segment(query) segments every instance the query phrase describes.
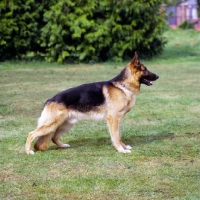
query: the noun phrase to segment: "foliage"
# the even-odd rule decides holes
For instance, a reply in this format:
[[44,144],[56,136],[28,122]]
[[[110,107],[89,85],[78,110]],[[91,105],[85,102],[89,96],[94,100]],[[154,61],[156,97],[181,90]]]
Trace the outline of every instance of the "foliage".
[[24,0],[8,1],[5,0],[0,3],[0,10],[1,14],[0,19],[1,26],[0,31],[1,36],[0,41],[0,59],[15,58],[20,58],[40,56],[51,62],[63,62],[67,60],[84,61],[104,61],[109,59],[117,61],[131,57],[136,49],[142,56],[153,56],[162,52],[165,42],[162,34],[165,28],[165,20],[164,13],[159,11],[163,0],[152,0],[147,2],[146,0],[139,0],[135,1],[127,0],[120,1],[116,0],[104,0],[100,1],[96,0],[91,1],[89,0],[62,0],[58,1],[54,0],[47,1],[31,0],[26,1]]
[[184,29],[194,29],[194,23],[187,20],[183,22],[179,25],[179,28]]
[[181,3],[187,1],[185,0],[164,0],[163,2],[168,6],[177,5]]
[[38,51],[41,51],[40,42],[40,29],[44,26],[43,19],[43,14],[49,6],[51,1],[45,2],[47,1],[31,0],[16,0],[14,1],[10,0],[5,0],[0,2],[0,56],[0,60],[3,60],[13,58],[23,58],[23,56],[27,56],[33,54]]
[[6,1],[1,2],[1,6],[0,31],[1,38],[0,39],[0,54],[4,60],[6,58],[11,58],[15,56],[19,56],[24,53],[25,53],[30,50],[34,50],[33,51],[37,49],[37,36],[39,32],[37,19],[39,18],[38,13],[33,11],[39,8],[36,7],[34,0],[29,0],[25,1],[19,0],[14,1],[10,4],[4,5],[8,2]]

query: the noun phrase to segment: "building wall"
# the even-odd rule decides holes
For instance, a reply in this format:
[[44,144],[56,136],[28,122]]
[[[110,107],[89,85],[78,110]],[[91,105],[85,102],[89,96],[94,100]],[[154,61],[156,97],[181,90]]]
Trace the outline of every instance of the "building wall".
[[176,27],[180,24],[186,20],[193,22],[194,22],[196,27],[200,29],[200,24],[199,24],[197,8],[198,8],[197,1],[195,0],[189,0],[185,2],[180,4],[177,6],[167,6],[166,8],[166,12],[168,16],[168,23],[170,26],[175,28]]

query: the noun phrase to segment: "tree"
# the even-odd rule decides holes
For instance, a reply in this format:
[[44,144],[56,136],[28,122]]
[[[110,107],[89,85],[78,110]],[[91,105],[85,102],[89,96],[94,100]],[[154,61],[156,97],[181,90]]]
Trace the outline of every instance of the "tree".
[[138,51],[140,55],[151,56],[161,53],[165,43],[165,41],[162,35],[166,25],[164,13],[160,11],[160,7],[163,2],[162,0],[138,0],[134,1],[130,0],[61,0],[58,1],[54,0],[45,1],[33,0],[4,0],[0,18],[0,32],[1,36],[0,41],[0,59],[33,56],[40,56],[51,62],[63,62],[69,59],[76,61],[98,61],[113,60],[118,61],[132,56],[134,51]]
[[159,0],[148,1],[144,0],[133,1],[131,0],[112,0],[100,0],[102,1],[94,0],[93,1],[87,0],[83,1],[79,0],[74,1],[70,0],[61,0],[52,6],[45,14],[46,25],[42,29],[42,37],[43,41],[42,45],[46,50],[45,58],[49,61],[55,61],[62,62],[66,59],[70,58],[74,60],[85,61],[93,60],[95,61],[111,59],[118,61],[132,56],[134,51],[138,50],[141,55],[152,56],[161,52],[165,42],[162,36],[162,33],[165,29],[165,22],[164,13],[160,13],[160,6],[163,2]]
[[3,0],[0,4],[0,60],[10,59],[15,58],[24,58],[28,53],[33,52],[37,52],[41,50],[40,43],[40,33],[41,29],[44,25],[43,19],[43,15],[47,6],[49,10],[50,1],[46,2],[45,0],[41,1],[37,0]]

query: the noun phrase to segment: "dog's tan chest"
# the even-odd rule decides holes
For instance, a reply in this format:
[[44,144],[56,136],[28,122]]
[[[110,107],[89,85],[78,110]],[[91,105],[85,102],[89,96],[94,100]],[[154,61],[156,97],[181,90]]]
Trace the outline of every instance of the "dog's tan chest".
[[125,110],[126,108],[127,112],[131,110],[130,109],[134,106],[136,99],[136,94],[135,94],[124,86],[123,84],[117,82],[116,84],[115,82],[115,87],[116,85],[118,89],[119,88],[123,94],[124,98]]
[[128,96],[127,101],[127,103],[124,109],[126,114],[128,112],[133,108],[133,107],[135,103],[136,99],[136,95],[132,94],[133,95]]

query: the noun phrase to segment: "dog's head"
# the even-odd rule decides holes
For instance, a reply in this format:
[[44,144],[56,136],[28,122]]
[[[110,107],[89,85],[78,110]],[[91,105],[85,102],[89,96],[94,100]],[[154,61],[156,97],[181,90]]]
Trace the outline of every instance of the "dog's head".
[[151,86],[152,85],[152,81],[158,80],[159,76],[149,71],[144,65],[144,64],[139,61],[137,52],[135,52],[135,54],[131,62],[131,68],[134,74],[137,78],[139,82],[148,86]]

